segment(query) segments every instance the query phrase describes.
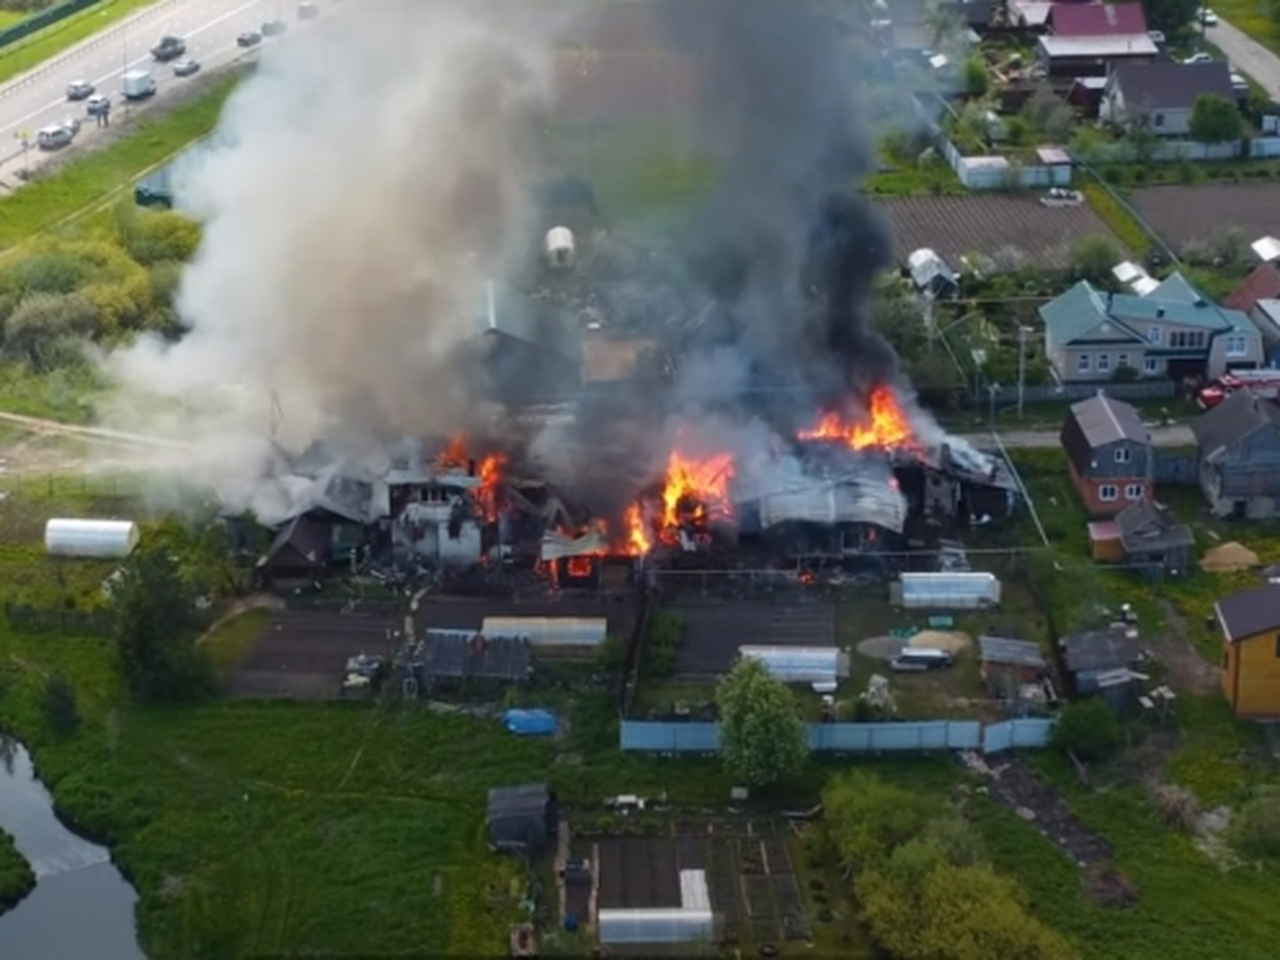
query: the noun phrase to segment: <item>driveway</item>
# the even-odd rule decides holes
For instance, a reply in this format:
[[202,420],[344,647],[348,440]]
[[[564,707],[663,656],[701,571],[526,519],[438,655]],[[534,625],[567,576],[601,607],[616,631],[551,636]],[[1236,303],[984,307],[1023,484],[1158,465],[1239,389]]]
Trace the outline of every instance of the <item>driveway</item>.
[[1245,73],[1264,88],[1272,100],[1280,100],[1280,57],[1234,26],[1220,19],[1218,25],[1206,28],[1205,35],[1207,40],[1219,48],[1237,71]]

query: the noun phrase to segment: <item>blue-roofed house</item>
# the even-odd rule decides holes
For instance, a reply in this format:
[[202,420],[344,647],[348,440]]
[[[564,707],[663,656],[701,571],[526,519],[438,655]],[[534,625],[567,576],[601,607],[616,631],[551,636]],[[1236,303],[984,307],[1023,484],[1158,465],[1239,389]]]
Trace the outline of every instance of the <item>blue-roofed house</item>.
[[1103,292],[1084,280],[1039,309],[1045,326],[1045,354],[1063,383],[1105,382],[1113,378],[1118,367],[1133,367],[1141,376],[1179,379],[1196,376],[1215,378],[1230,370],[1257,368],[1265,363],[1261,334],[1245,313],[1218,306],[1179,274],[1175,273],[1145,295]]

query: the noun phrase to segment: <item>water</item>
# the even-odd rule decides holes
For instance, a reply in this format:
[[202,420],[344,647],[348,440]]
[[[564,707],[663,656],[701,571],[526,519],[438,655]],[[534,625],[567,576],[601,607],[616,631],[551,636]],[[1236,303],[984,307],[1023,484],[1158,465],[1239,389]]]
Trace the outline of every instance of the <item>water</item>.
[[106,849],[74,835],[55,818],[50,794],[35,776],[30,757],[23,746],[7,740],[0,748],[0,825],[15,838],[17,849],[25,856],[37,876],[37,885],[23,901],[0,917],[0,955],[6,960],[51,960],[55,958],[93,958],[97,960],[146,960],[137,942],[134,920],[136,893],[111,862]]

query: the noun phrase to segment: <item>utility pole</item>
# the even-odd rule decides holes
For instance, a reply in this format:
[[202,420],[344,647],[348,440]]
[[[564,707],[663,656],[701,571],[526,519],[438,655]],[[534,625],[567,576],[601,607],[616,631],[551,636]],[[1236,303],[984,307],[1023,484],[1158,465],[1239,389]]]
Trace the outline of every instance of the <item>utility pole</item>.
[[999,383],[992,383],[988,385],[989,399],[989,413],[990,429],[994,435],[996,428],[996,421],[995,417],[996,411],[996,398],[1000,388]]
[[1025,366],[1027,337],[1031,332],[1031,328],[1021,324],[1018,333],[1019,346],[1018,369],[1017,412],[1019,419],[1023,417],[1025,377]]

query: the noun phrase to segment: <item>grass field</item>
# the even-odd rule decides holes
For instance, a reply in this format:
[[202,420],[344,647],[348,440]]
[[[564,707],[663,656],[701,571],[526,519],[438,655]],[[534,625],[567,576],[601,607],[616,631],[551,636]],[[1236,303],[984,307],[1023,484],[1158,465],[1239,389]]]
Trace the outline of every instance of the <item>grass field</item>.
[[[5,82],[93,35],[108,28],[140,9],[154,4],[158,0],[100,0],[100,2],[79,13],[52,25],[0,51],[0,84]],[[24,18],[0,12],[0,30]]]
[[1269,13],[1267,4],[1258,0],[1217,0],[1207,5],[1223,19],[1274,51],[1280,52],[1280,32]]
[[0,828],[0,915],[20,901],[30,890],[36,882],[30,865],[16,848],[11,835]]
[[124,138],[71,164],[54,175],[37,181],[0,202],[0,250],[56,225],[78,213],[106,201],[149,169],[166,160],[192,142],[208,134],[215,126],[223,105],[238,81],[238,77],[230,77],[219,82],[200,98],[176,107],[169,113],[152,120],[143,120]]

